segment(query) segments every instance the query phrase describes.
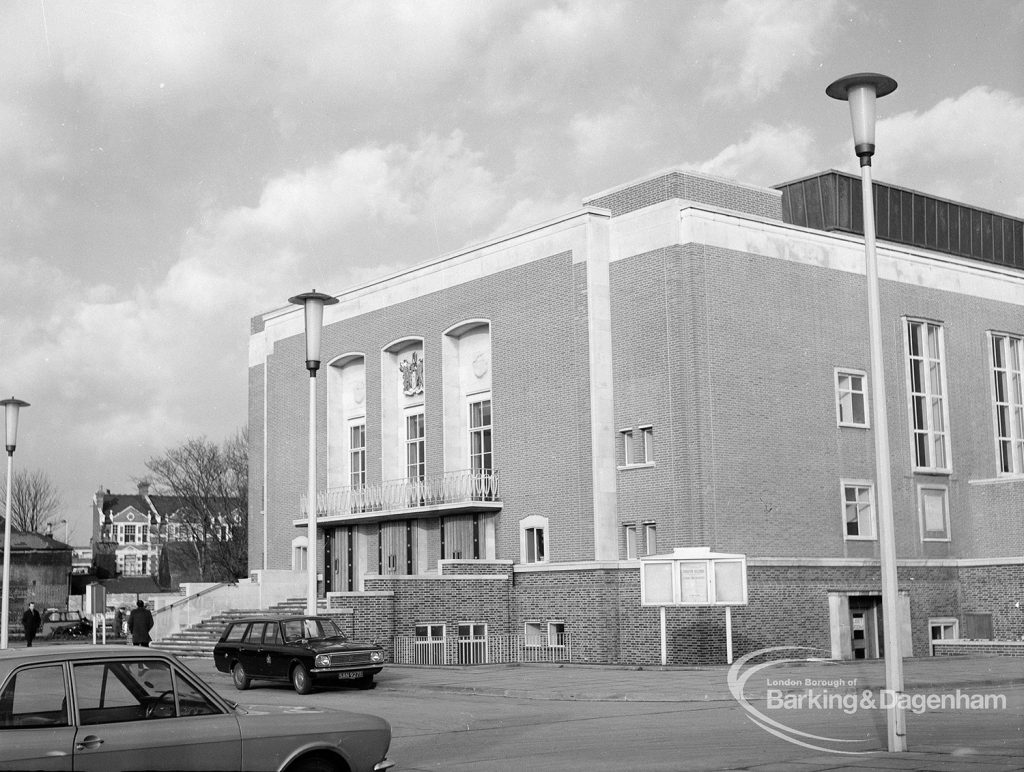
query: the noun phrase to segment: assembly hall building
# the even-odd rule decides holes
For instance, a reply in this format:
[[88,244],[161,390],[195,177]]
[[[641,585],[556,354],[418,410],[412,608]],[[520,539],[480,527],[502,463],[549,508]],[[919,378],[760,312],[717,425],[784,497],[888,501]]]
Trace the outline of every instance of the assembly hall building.
[[[1024,221],[879,181],[875,183],[885,394],[872,393],[860,177],[832,170],[769,188],[671,168],[588,197],[580,209],[356,287],[318,288],[340,301],[325,308],[317,398],[317,533],[307,534],[308,381],[302,308],[287,304],[252,319],[249,353],[250,567],[306,572],[307,538],[314,537],[322,608],[345,610],[359,635],[397,643],[476,643],[466,658],[518,636],[537,649],[570,650],[572,662],[658,663],[662,643],[659,607],[641,604],[641,568],[648,557],[703,550],[744,557],[745,597],[729,610],[735,656],[769,646],[809,646],[837,659],[878,658],[883,650],[874,439],[876,403],[887,404],[900,618],[905,655],[928,656],[934,640],[1019,640],[1024,632]],[[724,609],[693,604],[665,610],[667,661],[675,664],[725,662]]]

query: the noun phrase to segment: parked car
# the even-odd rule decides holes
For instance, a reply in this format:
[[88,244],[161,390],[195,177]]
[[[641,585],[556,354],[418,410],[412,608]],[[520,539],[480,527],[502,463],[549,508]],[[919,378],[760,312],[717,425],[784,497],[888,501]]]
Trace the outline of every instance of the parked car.
[[71,638],[91,635],[92,629],[92,623],[81,615],[79,611],[64,610],[53,608],[45,610],[41,617],[42,623],[38,635],[47,639],[64,638]]
[[108,645],[73,645],[0,650],[0,770],[73,770],[77,772],[127,770],[244,770],[282,772],[379,772],[394,766],[386,757],[392,736],[388,721],[372,715],[330,709],[269,706],[242,707],[221,697],[175,657],[149,648]]
[[376,644],[349,640],[332,619],[325,616],[293,616],[289,617],[256,617],[238,620],[228,624],[214,650],[214,662],[219,671],[232,674],[235,687],[240,690],[248,689],[254,679],[289,682],[299,694],[308,694],[315,686],[350,682],[362,688],[372,688],[375,675],[383,669],[384,651]]

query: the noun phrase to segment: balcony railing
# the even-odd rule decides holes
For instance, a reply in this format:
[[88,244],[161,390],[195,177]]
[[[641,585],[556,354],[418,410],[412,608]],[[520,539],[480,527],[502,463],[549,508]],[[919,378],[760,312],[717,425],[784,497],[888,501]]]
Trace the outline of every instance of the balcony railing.
[[[415,508],[428,508],[446,505],[471,504],[475,502],[499,502],[498,470],[461,470],[426,477],[422,479],[403,479],[359,486],[346,486],[319,491],[317,495],[317,514],[321,517],[336,517]],[[307,516],[307,496],[301,496],[300,505],[303,516]]]

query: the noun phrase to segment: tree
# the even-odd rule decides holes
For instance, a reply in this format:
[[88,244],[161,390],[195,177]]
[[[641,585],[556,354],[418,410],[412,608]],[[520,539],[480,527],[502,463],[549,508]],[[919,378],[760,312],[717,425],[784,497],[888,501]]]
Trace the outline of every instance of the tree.
[[219,446],[205,438],[189,438],[180,446],[167,451],[163,456],[149,459],[145,464],[152,476],[150,481],[160,492],[178,499],[176,522],[187,533],[186,541],[194,552],[199,571],[206,582],[238,577],[247,575],[248,449],[247,431],[241,430]]
[[[63,507],[62,499],[56,488],[43,470],[15,470],[12,480],[11,499],[11,525],[14,530],[42,533],[46,525]],[[6,481],[0,483],[0,501],[6,501]],[[0,513],[0,522],[2,522],[2,513]]]

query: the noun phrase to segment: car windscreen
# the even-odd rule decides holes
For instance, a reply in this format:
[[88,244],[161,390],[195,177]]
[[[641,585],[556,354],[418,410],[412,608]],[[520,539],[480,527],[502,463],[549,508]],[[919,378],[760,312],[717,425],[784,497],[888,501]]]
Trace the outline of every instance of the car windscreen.
[[289,642],[305,639],[346,638],[332,619],[308,618],[304,619],[286,620],[284,626],[285,640]]

